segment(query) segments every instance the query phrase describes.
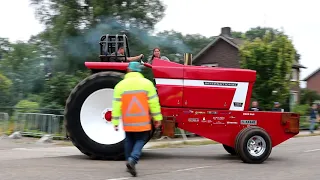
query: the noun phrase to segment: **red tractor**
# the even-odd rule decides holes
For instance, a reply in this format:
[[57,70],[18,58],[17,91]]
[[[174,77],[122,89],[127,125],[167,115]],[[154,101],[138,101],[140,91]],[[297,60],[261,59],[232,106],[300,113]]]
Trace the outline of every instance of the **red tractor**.
[[[180,128],[198,135],[221,143],[228,153],[239,156],[244,163],[263,163],[269,156],[273,147],[293,137],[299,133],[299,114],[283,112],[248,111],[252,91],[256,77],[256,72],[252,70],[240,69],[216,68],[178,64],[178,63],[156,59],[152,64],[144,63],[145,67],[152,70],[164,118],[163,122],[162,135],[172,137],[176,128]],[[124,158],[124,144],[125,134],[120,125],[120,131],[115,131],[111,123],[111,117],[113,93],[113,89],[117,83],[123,79],[128,63],[124,62],[110,62],[111,53],[116,52],[119,46],[123,46],[125,50],[124,60],[130,56],[127,37],[123,35],[103,35],[100,42],[100,58],[102,62],[85,62],[86,67],[92,70],[92,74],[77,85],[72,91],[66,102],[65,115],[65,123],[68,135],[75,146],[83,153],[95,159],[108,159],[119,160]],[[154,130],[150,134],[151,140]]]

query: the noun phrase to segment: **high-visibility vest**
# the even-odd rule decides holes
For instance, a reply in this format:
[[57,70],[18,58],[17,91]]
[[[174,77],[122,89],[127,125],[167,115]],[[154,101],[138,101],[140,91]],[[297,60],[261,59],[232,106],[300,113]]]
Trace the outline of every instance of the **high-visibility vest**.
[[123,127],[124,131],[129,132],[137,132],[148,131],[152,129],[151,123],[151,119],[149,111],[149,107],[148,100],[147,91],[141,90],[133,90],[131,91],[126,91],[122,93],[121,99],[122,103],[121,107],[122,111],[122,115]]

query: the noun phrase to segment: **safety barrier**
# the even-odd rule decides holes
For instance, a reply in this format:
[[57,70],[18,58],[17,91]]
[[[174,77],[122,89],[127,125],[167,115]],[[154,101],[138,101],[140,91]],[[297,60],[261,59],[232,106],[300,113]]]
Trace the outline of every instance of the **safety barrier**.
[[18,113],[15,115],[14,128],[14,132],[19,132],[24,136],[41,137],[44,135],[50,135],[54,138],[65,138],[66,132],[63,123],[64,116],[62,115],[49,114],[35,113]]
[[9,117],[8,113],[0,112],[0,136],[6,135],[7,132],[6,131],[8,130],[9,122]]

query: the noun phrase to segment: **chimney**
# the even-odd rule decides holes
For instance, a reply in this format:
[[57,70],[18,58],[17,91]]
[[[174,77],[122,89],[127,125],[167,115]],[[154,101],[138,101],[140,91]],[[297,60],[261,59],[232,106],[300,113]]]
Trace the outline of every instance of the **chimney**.
[[231,28],[229,27],[222,27],[221,30],[221,34],[219,35],[221,35],[228,38],[232,38],[231,33]]

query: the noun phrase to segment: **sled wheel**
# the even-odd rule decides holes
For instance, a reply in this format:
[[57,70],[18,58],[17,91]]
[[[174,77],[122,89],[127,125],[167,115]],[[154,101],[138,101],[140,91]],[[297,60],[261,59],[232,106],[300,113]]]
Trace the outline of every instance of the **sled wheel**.
[[232,155],[236,155],[236,153],[235,149],[229,146],[223,144],[224,149],[230,154]]
[[[124,74],[119,72],[99,72],[88,77],[79,83],[72,91],[66,103],[65,112],[65,125],[71,141],[82,153],[93,159],[116,160],[124,160],[124,146],[125,132],[123,131],[121,118],[118,131],[115,131],[111,121],[112,102],[114,89],[115,85],[123,79]],[[149,140],[153,134],[152,130]]]
[[239,142],[240,136],[241,138],[243,134],[247,132],[247,131],[251,129],[256,128],[256,126],[249,126],[245,128],[240,131],[236,137],[235,143],[234,147],[236,148],[234,148],[237,155],[238,153],[236,147],[238,146],[236,145],[240,143]]
[[259,127],[252,126],[244,129],[239,133],[236,140],[235,149],[237,153],[240,157],[243,162],[247,163],[256,164],[264,162],[270,155],[272,150],[272,144],[270,136],[266,133],[266,131]]

